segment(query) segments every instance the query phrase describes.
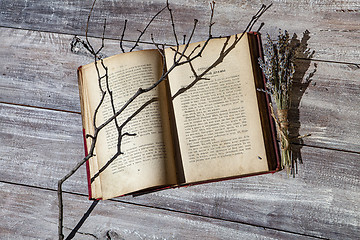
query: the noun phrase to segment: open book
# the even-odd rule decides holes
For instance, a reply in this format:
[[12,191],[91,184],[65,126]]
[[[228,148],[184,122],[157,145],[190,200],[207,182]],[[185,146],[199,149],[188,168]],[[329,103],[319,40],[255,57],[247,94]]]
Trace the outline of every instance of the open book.
[[[176,67],[158,87],[140,96],[116,119],[119,125],[135,112],[135,116],[125,127],[123,133],[137,134],[135,136],[123,135],[121,146],[122,154],[115,159],[102,173],[91,182],[89,181],[110,158],[117,152],[118,142],[118,134],[114,120],[98,134],[94,155],[87,163],[90,199],[107,199],[123,195],[163,188],[252,175],[276,171],[278,167],[278,152],[274,128],[268,107],[268,96],[263,92],[257,91],[257,88],[264,88],[263,76],[257,62],[261,52],[259,34],[247,33],[221,63],[207,73],[205,79],[192,84],[195,78],[190,66],[186,64]],[[105,78],[101,82],[101,87],[105,90],[109,87],[114,97],[114,105],[117,111],[140,88],[146,88],[158,81],[163,69],[173,65],[175,50],[168,47],[164,52],[166,59],[166,67],[158,50],[146,50],[116,55],[103,60],[104,65],[108,68],[109,86],[105,86]],[[102,96],[95,64],[92,63],[79,68],[78,72],[84,133],[93,135],[94,131],[93,122],[94,114]],[[211,39],[201,56],[191,63],[198,73],[206,69],[217,59],[226,39]],[[104,102],[97,112],[96,125],[99,126],[113,115],[109,94],[105,94]],[[204,42],[190,44],[187,54]],[[93,139],[86,138],[85,147],[90,148]],[[99,71],[104,75],[104,69],[99,66]],[[180,45],[179,52],[185,47]],[[146,103],[146,107],[140,108]],[[234,39],[232,35],[230,42]]]

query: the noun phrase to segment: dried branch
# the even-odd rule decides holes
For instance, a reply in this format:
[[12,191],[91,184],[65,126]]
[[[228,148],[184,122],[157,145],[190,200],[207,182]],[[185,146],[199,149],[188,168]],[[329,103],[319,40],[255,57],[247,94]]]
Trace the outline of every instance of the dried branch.
[[209,30],[208,36],[211,37],[212,37],[212,31],[211,33],[212,27],[215,23],[211,20],[213,20],[214,12],[215,5],[215,1],[212,1],[210,4],[211,13],[210,17]]
[[123,47],[123,41],[124,37],[127,24],[127,20],[125,20],[123,29],[122,34],[120,40],[120,49],[121,49],[124,54],[125,52],[125,51]]
[[[130,52],[132,52],[135,48],[139,46],[138,43],[139,43],[141,38],[147,30],[151,24],[157,17],[159,15],[166,9],[169,7],[167,6],[166,6],[164,7],[163,7],[160,11],[155,14],[145,27],[141,32],[140,30],[140,34],[136,41],[134,45],[129,51]],[[168,5],[168,3],[166,4]]]
[[[197,73],[191,62],[200,57],[211,39],[215,39],[212,34],[213,21],[215,2],[210,3],[211,14],[209,24],[209,34],[207,39],[203,45],[197,47],[187,55],[185,54],[188,49],[194,35],[197,26],[198,20],[194,18],[194,24],[190,35],[187,40],[185,34],[183,40],[185,44],[183,51],[179,53],[179,43],[175,27],[172,11],[167,0],[166,5],[155,14],[140,33],[132,48],[128,51],[133,51],[138,45],[141,39],[152,23],[163,11],[167,10],[170,15],[171,24],[176,44],[176,46],[172,48],[175,53],[173,64],[166,69],[164,64],[162,75],[157,81],[147,88],[139,88],[127,101],[121,108],[116,109],[114,103],[114,96],[109,84],[109,76],[108,69],[101,58],[100,53],[104,46],[106,23],[105,19],[102,37],[102,46],[97,50],[95,50],[88,39],[88,33],[90,20],[96,1],[94,0],[88,16],[85,35],[86,41],[76,40],[76,42],[82,44],[93,56],[98,79],[99,88],[101,93],[101,99],[94,112],[93,121],[94,134],[85,136],[92,139],[88,155],[75,165],[75,167],[58,182],[59,216],[59,224],[58,229],[59,239],[63,239],[63,211],[62,188],[62,184],[70,177],[85,163],[94,156],[94,150],[99,132],[103,129],[110,123],[114,121],[117,129],[118,139],[117,151],[107,162],[91,179],[91,183],[117,158],[122,154],[121,147],[122,140],[126,136],[134,136],[134,133],[123,132],[124,127],[131,122],[131,120],[149,105],[158,100],[157,98],[153,98],[147,101],[143,104],[132,114],[120,124],[116,118],[124,112],[133,101],[143,94],[150,91],[155,88],[177,67],[185,64],[189,64],[195,77],[194,81],[186,87],[178,91],[173,98],[184,92],[196,84],[199,80],[204,79],[205,74],[213,68],[220,64],[223,60],[241,39],[248,30],[249,32],[259,18],[271,5],[267,7],[264,4],[257,13],[253,17],[241,35],[236,35],[235,40],[229,44],[229,36],[225,42],[223,48],[219,54],[219,58],[205,70],[201,73]],[[112,116],[98,126],[96,123],[98,112],[104,101],[106,96],[109,96],[112,109]],[[164,44],[156,44],[151,34],[151,40],[162,56],[164,63],[166,62],[165,55],[163,54]],[[124,52],[123,44],[127,23],[126,19],[119,43],[121,51]],[[106,89],[103,89],[101,83],[105,80]],[[101,76],[100,66],[106,72]]]
[[95,57],[95,61],[97,60],[97,56],[95,51],[90,42],[88,38],[88,32],[90,20],[92,14],[96,1],[97,0],[94,0],[88,16],[86,27],[85,36],[87,45],[89,48],[90,53]]
[[[211,36],[211,29],[213,25],[212,20],[212,15],[211,15],[209,27],[209,34],[208,38],[197,54],[194,56],[192,56],[194,52],[193,50],[188,56],[183,55],[185,51],[180,55],[185,57],[187,60],[178,65],[186,64],[190,64],[190,67],[195,77],[195,78],[188,86],[181,88],[173,95],[172,99],[175,99],[179,95],[192,88],[195,84],[201,80],[207,79],[203,77],[212,69],[219,65],[224,59],[235,47],[245,34],[245,33],[250,31],[254,25],[262,15],[263,13],[267,11],[272,4],[268,5],[270,6],[263,5],[259,10],[252,18],[243,32],[239,35],[235,35],[235,40],[231,43],[229,43],[231,37],[227,37],[219,54],[219,57],[207,68],[199,74],[197,74],[191,63],[202,54],[207,45],[210,40],[215,38]],[[212,14],[214,10],[214,2],[211,6]],[[173,48],[170,48],[174,51],[177,51]],[[199,48],[200,46],[195,47]]]
[[122,132],[123,128],[137,115],[144,109],[152,103],[159,100],[157,99],[159,98],[152,98],[146,102],[139,108],[120,125],[122,126],[118,126],[118,146],[116,154],[112,156],[110,160],[108,160],[104,166],[96,173],[94,175],[91,179],[91,183],[112,163],[116,158],[122,154],[121,149],[122,138],[125,136],[134,136],[137,134],[124,133],[123,135]]

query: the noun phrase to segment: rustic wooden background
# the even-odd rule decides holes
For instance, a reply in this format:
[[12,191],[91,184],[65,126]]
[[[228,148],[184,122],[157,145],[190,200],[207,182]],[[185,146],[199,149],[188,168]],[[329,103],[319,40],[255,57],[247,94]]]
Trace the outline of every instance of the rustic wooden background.
[[[299,108],[299,134],[312,134],[299,146],[304,163],[299,166],[299,174],[294,178],[288,178],[285,172],[157,192],[133,198],[127,197],[100,202],[76,235],[76,239],[292,239],[358,239],[360,235],[360,72],[360,2],[356,0],[308,0],[276,1],[261,20],[266,23],[261,32],[276,37],[279,27],[297,33],[300,39],[307,28],[311,34],[307,46],[315,52],[312,61],[304,60],[309,67],[308,72],[312,71],[316,62],[317,70],[303,96]],[[75,35],[84,36],[87,17],[92,0],[0,0],[0,7],[0,207],[0,239],[55,239],[57,235],[57,183],[84,155],[78,90],[76,72],[78,66],[91,62],[90,56],[83,50],[75,54],[70,51],[70,43]],[[120,36],[124,20],[129,19],[126,40],[136,40],[139,29],[165,4],[165,0],[144,1],[136,0],[98,0],[90,27],[89,34],[94,44],[99,44],[104,17],[107,21],[105,56],[120,53],[117,40]],[[240,32],[264,1],[254,0],[248,1],[220,0],[216,2],[214,34],[227,35]],[[65,233],[69,234],[92,203],[87,199],[85,167],[65,183]],[[170,0],[179,34],[188,34],[192,28],[193,18],[199,19],[200,23],[194,41],[206,38],[209,13],[209,2],[204,0],[193,0],[181,1]],[[149,31],[160,42],[173,43],[167,14],[159,16]],[[149,48],[153,46],[143,43],[140,48]],[[144,42],[149,41],[149,35],[145,35]],[[131,42],[126,42],[125,46],[131,46]]]

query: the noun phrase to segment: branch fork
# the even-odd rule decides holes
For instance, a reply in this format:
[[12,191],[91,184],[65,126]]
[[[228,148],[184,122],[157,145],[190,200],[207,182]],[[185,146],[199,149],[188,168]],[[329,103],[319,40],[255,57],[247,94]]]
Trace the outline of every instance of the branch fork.
[[[208,27],[208,37],[203,46],[198,45],[191,53],[185,54],[188,49],[198,23],[198,19],[195,19],[191,33],[188,38],[184,35],[183,40],[184,48],[182,52],[179,52],[179,43],[177,35],[172,11],[167,0],[165,6],[155,14],[140,33],[132,48],[128,51],[130,52],[136,49],[141,39],[152,23],[160,14],[166,10],[170,13],[171,26],[176,46],[170,48],[175,51],[174,58],[174,63],[166,69],[164,67],[162,75],[154,84],[147,88],[139,88],[120,109],[115,109],[113,93],[109,85],[108,68],[106,67],[100,54],[104,46],[106,23],[106,18],[104,24],[102,35],[102,44],[100,48],[95,51],[88,38],[88,32],[91,15],[97,0],[94,0],[88,16],[85,35],[86,40],[84,41],[76,37],[72,45],[72,49],[76,47],[76,44],[80,44],[93,56],[98,78],[98,83],[101,94],[101,99],[94,113],[93,119],[94,135],[87,134],[85,138],[91,138],[91,144],[88,155],[76,164],[74,168],[61,179],[58,182],[59,217],[58,234],[60,240],[64,239],[63,230],[63,209],[62,184],[70,177],[85,163],[91,158],[95,156],[94,151],[98,135],[101,130],[114,120],[118,133],[118,139],[117,152],[108,161],[91,179],[91,183],[118,157],[122,154],[121,147],[122,140],[124,136],[135,137],[136,133],[123,132],[123,128],[142,110],[152,103],[159,99],[153,98],[146,102],[123,122],[119,123],[117,117],[137,98],[141,95],[157,87],[160,83],[166,79],[170,72],[180,65],[189,64],[194,75],[195,79],[189,86],[181,89],[173,95],[173,99],[193,86],[201,79],[207,80],[204,75],[223,61],[223,60],[247,32],[251,30],[254,25],[264,12],[266,12],[271,5],[267,6],[263,5],[259,10],[252,18],[242,33],[237,35],[232,43],[230,43],[230,37],[227,38],[221,51],[218,58],[207,69],[202,72],[198,73],[192,65],[192,61],[200,57],[211,39],[218,38],[212,36],[212,28],[214,24],[213,20],[215,5],[214,1],[210,3],[210,8],[211,12]],[[100,107],[107,96],[109,96],[113,115],[108,119],[99,125],[95,124]],[[120,51],[125,52],[123,45],[127,24],[127,20],[125,20],[119,43]],[[155,42],[153,35],[151,33],[151,40],[160,53],[165,63],[165,57],[163,53],[165,44],[159,44]],[[106,74],[100,75],[100,67],[104,70]],[[103,90],[102,81],[105,81],[105,88]]]

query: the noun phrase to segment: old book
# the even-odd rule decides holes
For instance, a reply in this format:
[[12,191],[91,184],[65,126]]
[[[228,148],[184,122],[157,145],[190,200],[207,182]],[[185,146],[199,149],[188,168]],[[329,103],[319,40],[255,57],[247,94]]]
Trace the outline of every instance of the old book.
[[[201,80],[193,84],[195,78],[188,63],[176,67],[158,87],[142,95],[134,101],[124,113],[117,117],[118,124],[122,123],[145,103],[149,103],[146,107],[136,113],[135,117],[125,126],[123,133],[137,134],[134,136],[124,135],[120,150],[124,153],[117,157],[97,178],[90,180],[118,150],[118,134],[114,120],[99,133],[94,153],[97,155],[88,161],[89,196],[94,199],[107,199],[127,194],[131,194],[168,187],[187,185],[272,172],[278,169],[278,152],[274,127],[268,109],[268,96],[256,89],[264,87],[263,76],[257,62],[261,49],[258,33],[247,33],[219,65],[209,71],[206,75],[207,80]],[[166,57],[166,67],[158,50],[146,50],[116,55],[103,60],[104,65],[108,68],[108,83],[114,97],[114,105],[117,110],[140,88],[147,88],[158,80],[164,68],[168,68],[173,64],[175,51],[169,47],[164,53]],[[93,116],[102,96],[100,90],[95,64],[92,63],[79,68],[78,73],[84,134],[94,134]],[[201,56],[191,63],[198,73],[208,68],[218,58],[227,38],[219,38],[210,41]],[[113,115],[109,94],[105,95],[104,102],[98,110],[96,121],[97,127]],[[190,44],[187,54],[197,47],[205,42]],[[87,137],[84,144],[88,150],[91,145],[92,139]],[[101,82],[101,87],[106,90],[105,78]],[[99,66],[100,74],[104,74],[103,68]],[[182,53],[183,45],[177,50]],[[232,35],[230,42],[234,39]]]

